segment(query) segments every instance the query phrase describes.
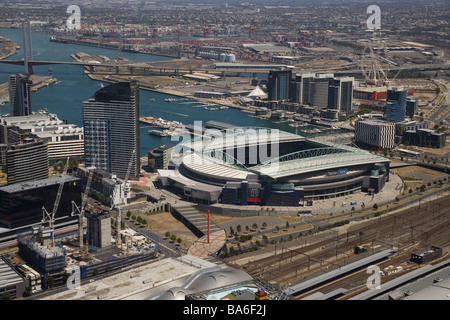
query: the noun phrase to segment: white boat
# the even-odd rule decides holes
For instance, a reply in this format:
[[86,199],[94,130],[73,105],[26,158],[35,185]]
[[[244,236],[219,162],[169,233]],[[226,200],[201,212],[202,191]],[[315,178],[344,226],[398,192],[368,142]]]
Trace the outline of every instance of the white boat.
[[152,135],[163,137],[166,137],[170,135],[170,133],[169,135],[166,131],[154,130],[149,130],[148,133]]

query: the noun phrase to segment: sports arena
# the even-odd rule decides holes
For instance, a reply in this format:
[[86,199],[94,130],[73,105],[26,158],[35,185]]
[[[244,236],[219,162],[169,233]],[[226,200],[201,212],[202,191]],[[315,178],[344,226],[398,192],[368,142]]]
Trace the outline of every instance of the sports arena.
[[173,170],[158,170],[162,186],[192,201],[208,204],[219,203],[239,205],[288,206],[295,206],[315,200],[339,197],[358,192],[378,193],[383,189],[385,182],[389,180],[389,172],[390,160],[360,149],[350,141],[337,134],[313,138],[309,138],[295,134],[274,129],[247,127],[238,127],[225,130],[202,131],[202,136],[183,144],[183,153]]

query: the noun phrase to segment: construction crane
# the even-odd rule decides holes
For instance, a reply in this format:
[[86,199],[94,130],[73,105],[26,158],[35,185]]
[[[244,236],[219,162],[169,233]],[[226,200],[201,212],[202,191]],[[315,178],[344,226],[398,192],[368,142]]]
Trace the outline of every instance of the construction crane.
[[63,189],[67,172],[70,157],[68,157],[65,164],[61,178],[61,182],[60,182],[58,190],[52,212],[50,214],[43,205],[42,210],[43,214],[42,223],[44,223],[48,220],[51,233],[51,242],[52,248],[54,245],[54,232],[55,216],[58,209]]
[[[82,198],[81,208],[78,207],[74,201],[72,201],[72,216],[77,215],[79,219],[79,247],[82,248],[83,246],[83,222],[84,214],[87,202],[87,199],[90,188],[91,183],[94,170],[93,168],[89,173],[85,189]],[[93,165],[95,168],[96,159],[95,157],[93,161]],[[86,242],[86,247],[87,245],[87,240]]]
[[204,21],[204,25],[203,34],[204,38],[208,38],[209,36],[210,29],[209,28],[207,24],[207,21],[205,16]]
[[131,191],[127,184],[128,184],[128,181],[131,170],[136,153],[136,149],[134,149],[131,155],[126,174],[124,181],[124,199],[122,203],[118,206],[117,227],[117,232],[116,245],[118,248],[119,244],[121,228],[122,206],[126,204],[129,192]]

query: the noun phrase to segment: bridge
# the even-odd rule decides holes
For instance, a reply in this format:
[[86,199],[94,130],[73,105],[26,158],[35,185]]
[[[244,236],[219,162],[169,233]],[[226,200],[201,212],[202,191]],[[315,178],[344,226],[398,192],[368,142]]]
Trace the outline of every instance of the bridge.
[[[160,75],[167,74],[175,75],[190,74],[197,72],[222,75],[239,74],[245,73],[250,74],[267,74],[272,70],[280,70],[277,66],[270,68],[270,64],[267,68],[261,69],[247,68],[243,66],[235,68],[220,68],[195,70],[191,68],[160,66],[149,65],[141,62],[139,63],[134,62],[121,64],[111,63],[71,61],[33,60],[17,60],[3,59],[0,63],[13,65],[28,66],[28,73],[33,74],[32,66],[53,65],[76,65],[86,68],[88,72],[99,74],[111,74],[111,71],[95,71],[95,67],[100,67],[110,69],[117,75],[135,75],[139,74],[143,75],[158,74]],[[390,67],[388,70],[396,71],[401,70],[432,71],[437,70],[450,70],[450,63],[443,63],[441,64],[415,64],[398,67]],[[334,72],[343,75],[349,75],[362,74],[361,70],[356,69],[354,70],[334,70]],[[324,72],[325,70],[319,70],[309,72]]]

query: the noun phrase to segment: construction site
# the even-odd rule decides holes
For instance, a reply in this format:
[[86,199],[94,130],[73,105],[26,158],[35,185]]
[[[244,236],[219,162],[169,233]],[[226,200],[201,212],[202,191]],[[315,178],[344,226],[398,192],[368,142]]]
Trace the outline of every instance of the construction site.
[[[74,269],[79,270],[81,280],[106,273],[158,257],[159,251],[159,240],[157,235],[147,231],[146,236],[126,227],[122,220],[122,203],[113,209],[108,209],[99,203],[88,199],[94,170],[90,170],[80,202],[75,200],[71,201],[72,209],[70,216],[72,221],[65,226],[57,213],[67,179],[77,185],[78,181],[73,182],[74,178],[70,178],[67,174],[69,159],[67,159],[63,172],[59,179],[59,187],[52,210],[42,207],[42,222],[33,225],[28,229],[21,229],[17,233],[17,247],[2,256],[11,267],[17,270],[29,270],[21,275],[27,279],[30,271],[35,275],[35,283],[31,284],[31,294],[65,284],[68,276],[72,274]],[[73,224],[73,219],[78,219],[78,227]],[[15,292],[18,298],[22,292]],[[124,180],[128,181],[129,172]]]

